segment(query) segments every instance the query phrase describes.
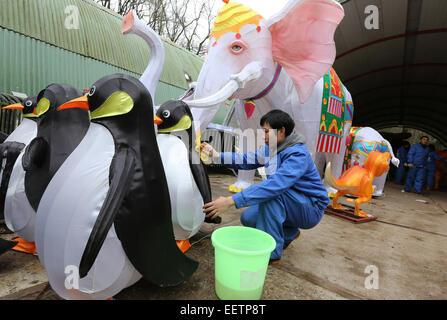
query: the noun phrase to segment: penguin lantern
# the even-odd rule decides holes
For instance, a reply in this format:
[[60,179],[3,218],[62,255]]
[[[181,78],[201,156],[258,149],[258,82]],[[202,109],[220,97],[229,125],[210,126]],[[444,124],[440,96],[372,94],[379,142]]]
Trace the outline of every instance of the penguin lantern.
[[[171,100],[161,105],[156,114],[154,121],[158,126],[158,133],[157,140],[167,178],[171,200],[172,210],[172,218],[176,240],[186,240],[196,234],[204,222],[205,216],[203,212],[203,204],[212,201],[211,190],[209,179],[198,152],[194,149],[194,144],[196,140],[194,136],[193,116],[187,104],[179,100]],[[207,219],[206,222],[216,223],[220,223],[220,220],[211,220]]]
[[10,134],[0,146],[0,157],[2,165],[0,172],[0,219],[3,219],[4,215],[4,206],[6,194],[8,187],[12,170],[17,159],[17,158],[21,152],[37,134],[37,110],[34,109],[37,105],[37,96],[32,96],[27,98],[21,103],[11,105],[1,108],[4,110],[21,110],[23,114],[23,119],[19,126]]
[[52,84],[38,95],[38,107],[42,104],[44,109],[49,108],[41,118],[37,126],[37,136],[29,144],[26,148],[22,161],[23,168],[26,172],[25,177],[25,191],[29,202],[35,211],[37,211],[40,200],[47,186],[56,172],[71,153],[79,144],[85,135],[90,125],[90,120],[88,110],[67,110],[67,112],[60,112],[61,106],[68,101],[82,96],[82,93],[73,87],[56,84]]
[[[108,232],[97,258],[86,276],[80,279],[78,274],[81,257],[98,214],[109,190],[109,173],[115,150],[113,138],[108,129],[99,124],[91,122],[85,135],[79,144],[70,154],[50,181],[40,201],[36,217],[35,230],[36,245],[41,263],[45,268],[50,285],[59,296],[65,299],[106,299],[139,280],[141,276],[127,258],[113,226]],[[87,98],[83,97],[67,102],[58,108],[59,117],[53,117],[54,126],[61,131],[52,133],[58,135],[64,134],[63,127],[80,125],[79,131],[83,131],[87,120],[85,116],[88,112]],[[76,285],[66,286],[67,273],[74,272],[71,268],[75,268]],[[63,123],[57,123],[61,118]],[[71,113],[70,117],[64,116]]]
[[[26,242],[34,242],[34,230],[35,215],[37,207],[33,207],[28,199],[25,185],[26,175],[23,165],[24,155],[26,154],[27,148],[31,145],[38,134],[38,128],[43,118],[47,115],[48,111],[55,109],[60,105],[82,95],[80,91],[68,85],[52,84],[40,92],[36,99],[37,103],[32,114],[24,106],[24,116],[28,115],[23,121],[26,126],[24,132],[27,136],[26,142],[27,146],[20,154],[15,162],[10,178],[5,200],[5,220],[8,227],[25,240],[23,246],[29,247]],[[28,180],[28,193],[30,188],[34,189],[35,186],[31,186]]]
[[[40,256],[43,250],[43,262],[52,288],[61,296],[67,299],[106,299],[138,281],[142,277],[159,286],[177,285],[190,277],[197,267],[197,263],[183,255],[176,245],[172,229],[171,212],[169,193],[155,135],[154,126],[147,125],[153,121],[152,100],[148,91],[140,81],[127,75],[115,74],[100,79],[92,86],[88,96],[69,102],[81,106],[89,107],[92,122],[85,138],[53,178],[40,202],[36,224],[36,245]],[[67,289],[65,285],[66,275],[64,271],[68,265],[78,271],[80,277],[78,289]]]

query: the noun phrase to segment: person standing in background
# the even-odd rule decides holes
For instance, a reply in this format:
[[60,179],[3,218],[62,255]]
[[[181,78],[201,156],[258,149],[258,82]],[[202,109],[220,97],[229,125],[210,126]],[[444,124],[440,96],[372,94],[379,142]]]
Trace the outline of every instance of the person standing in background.
[[410,148],[410,144],[408,141],[404,141],[402,146],[398,149],[397,154],[397,156],[400,162],[396,172],[395,181],[396,184],[403,184],[402,180],[406,181],[404,179],[407,167],[407,158],[408,152]]
[[414,193],[421,194],[422,189],[425,179],[425,168],[428,155],[429,151],[428,144],[429,138],[426,136],[422,136],[419,143],[412,146],[408,152],[407,161],[407,166],[410,168],[407,176],[405,185],[404,192],[411,192],[414,183]]

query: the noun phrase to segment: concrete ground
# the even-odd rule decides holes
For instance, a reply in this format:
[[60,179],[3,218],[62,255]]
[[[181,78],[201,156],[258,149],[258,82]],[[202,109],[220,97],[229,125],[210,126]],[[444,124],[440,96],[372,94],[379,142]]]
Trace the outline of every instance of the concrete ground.
[[[303,230],[301,237],[289,246],[278,265],[269,266],[264,286],[263,299],[447,299],[447,192],[436,191],[422,195],[401,192],[401,187],[389,182],[385,189],[386,195],[362,206],[363,210],[378,217],[376,221],[357,225],[336,217],[325,215],[319,225],[310,230]],[[205,224],[197,235],[191,239],[193,246],[186,254],[200,263],[197,272],[182,285],[172,288],[159,288],[142,281],[116,295],[115,299],[189,299],[194,300],[217,299],[214,289],[214,254],[210,236],[215,228],[231,225],[240,225],[239,218],[242,210],[233,210],[222,215],[223,223],[217,226]],[[36,256],[10,251],[0,256],[0,299],[60,299],[48,286],[45,273]],[[236,179],[230,175],[210,174],[214,198],[230,195],[226,187]],[[371,275],[364,271],[376,267],[378,272],[378,289],[367,289],[364,282],[369,283],[367,277]],[[11,239],[14,235],[2,234],[2,238]],[[342,199],[342,203],[352,205],[349,199]]]

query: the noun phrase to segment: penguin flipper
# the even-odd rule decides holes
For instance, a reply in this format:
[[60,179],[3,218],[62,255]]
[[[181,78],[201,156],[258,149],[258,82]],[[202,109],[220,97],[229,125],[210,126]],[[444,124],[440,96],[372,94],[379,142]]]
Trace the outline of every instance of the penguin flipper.
[[7,138],[8,138],[8,135],[6,133],[2,132],[0,132],[0,143],[4,143]]
[[0,218],[4,217],[3,211],[4,213],[4,205],[8,187],[11,174],[15,163],[21,151],[25,148],[25,144],[18,142],[8,142],[10,141],[0,144],[0,161],[3,162],[3,159],[6,158],[6,162],[5,166],[2,171],[1,179],[0,192]]
[[5,239],[0,238],[0,255],[11,249],[17,245],[18,243],[19,242],[5,240]]
[[25,153],[22,159],[22,164],[25,171],[30,171],[37,168],[41,167],[45,160],[47,151],[49,147],[48,142],[42,137],[37,137],[31,141],[29,145],[25,148]]
[[133,152],[128,146],[119,146],[111,165],[111,171],[113,175],[110,184],[108,193],[96,220],[95,224],[90,235],[82,256],[79,269],[79,274],[81,278],[86,276],[94,263],[99,252],[114,221],[122,202],[130,187],[134,173],[135,161],[135,157]]
[[[211,188],[209,178],[204,167],[203,163],[200,162],[199,164],[190,164],[191,171],[197,186],[203,198],[204,204],[211,202],[212,200]],[[220,216],[213,219],[209,218],[210,217],[205,218],[205,222],[208,223],[220,224],[222,220]]]

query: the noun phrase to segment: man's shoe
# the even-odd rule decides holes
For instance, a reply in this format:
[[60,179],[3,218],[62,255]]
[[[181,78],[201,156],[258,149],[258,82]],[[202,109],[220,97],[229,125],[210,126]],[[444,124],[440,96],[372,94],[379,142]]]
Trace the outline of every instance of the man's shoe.
[[283,248],[284,251],[292,242],[293,241],[299,238],[301,234],[301,232],[300,232],[297,237],[296,237],[291,241],[287,243],[284,243]]

